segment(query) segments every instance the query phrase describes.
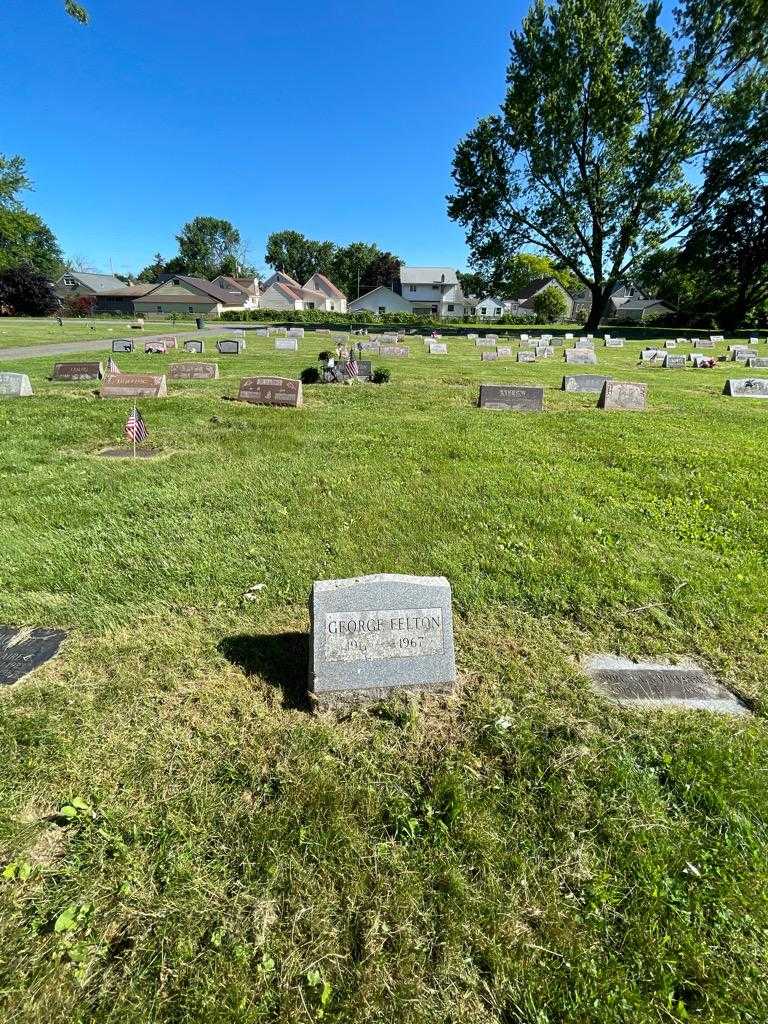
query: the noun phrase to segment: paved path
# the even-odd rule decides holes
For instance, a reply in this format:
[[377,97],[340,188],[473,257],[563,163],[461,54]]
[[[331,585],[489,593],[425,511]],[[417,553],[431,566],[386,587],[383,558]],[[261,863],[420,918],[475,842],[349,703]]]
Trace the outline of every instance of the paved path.
[[[18,360],[39,357],[46,357],[87,352],[111,351],[112,342],[116,338],[111,339],[58,342],[0,349],[0,361]],[[180,344],[189,339],[202,337],[221,336],[223,332],[232,328],[206,328],[201,331],[175,334],[178,340]],[[126,334],[125,337],[130,337],[136,344],[138,352],[143,348],[143,341],[158,335],[136,334],[132,336]],[[165,334],[174,334],[172,330]]]

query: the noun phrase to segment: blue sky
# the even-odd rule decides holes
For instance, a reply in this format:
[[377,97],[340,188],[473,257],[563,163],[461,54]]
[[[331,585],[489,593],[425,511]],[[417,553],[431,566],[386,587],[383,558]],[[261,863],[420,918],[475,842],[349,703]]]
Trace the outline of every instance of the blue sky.
[[65,17],[62,0],[4,0],[0,92],[6,99],[0,118],[0,152],[24,154],[36,189],[25,200],[54,229],[66,255],[83,255],[97,270],[139,271],[158,249],[166,258],[175,253],[175,232],[194,215],[214,215],[232,220],[248,243],[252,262],[262,266],[267,234],[288,228],[335,242],[374,241],[412,264],[466,266],[466,249],[461,228],[447,219],[444,197],[451,187],[450,170],[454,145],[481,115],[496,109],[502,100],[510,30],[519,23],[528,3],[491,1],[475,8],[450,0],[389,3],[303,2],[262,5],[236,0],[226,3],[89,0],[92,22],[85,29]]

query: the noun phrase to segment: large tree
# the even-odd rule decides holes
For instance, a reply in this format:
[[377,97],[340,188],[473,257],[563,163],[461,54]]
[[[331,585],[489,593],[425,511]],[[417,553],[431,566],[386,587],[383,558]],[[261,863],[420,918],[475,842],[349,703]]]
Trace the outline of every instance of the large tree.
[[24,266],[40,274],[55,278],[63,268],[63,256],[53,233],[39,216],[25,209],[19,196],[20,191],[31,188],[31,183],[26,173],[24,158],[17,155],[6,157],[0,154],[0,270]]
[[47,315],[60,306],[59,302],[46,275],[39,273],[28,265],[21,265],[0,270],[0,309],[9,311],[13,314],[39,316]]
[[182,273],[201,278],[210,279],[222,274],[238,274],[241,265],[242,247],[240,232],[228,220],[206,216],[198,216],[183,226],[177,238],[179,246],[179,255],[168,264],[168,273]]
[[283,230],[269,235],[267,241],[265,261],[273,270],[281,271],[302,284],[316,271],[330,276],[337,251],[335,244],[329,241],[315,241],[294,230]]
[[670,33],[662,25],[659,0],[536,0],[519,31],[513,33],[506,99],[499,114],[484,118],[457,147],[452,171],[457,190],[448,199],[449,216],[465,225],[474,263],[497,262],[529,245],[571,271],[593,296],[588,328],[597,328],[613,288],[649,251],[689,229],[699,190],[687,173],[705,154],[717,105],[736,81],[766,57],[765,0],[682,0],[671,14],[674,28]]

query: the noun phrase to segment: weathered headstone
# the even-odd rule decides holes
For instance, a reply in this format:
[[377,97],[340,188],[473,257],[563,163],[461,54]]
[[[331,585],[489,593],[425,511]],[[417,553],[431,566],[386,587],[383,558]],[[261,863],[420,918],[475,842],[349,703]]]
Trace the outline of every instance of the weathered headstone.
[[238,399],[251,404],[294,407],[301,407],[303,403],[303,397],[302,384],[300,380],[272,377],[242,378],[240,385]]
[[686,360],[684,355],[674,354],[676,355],[667,355],[664,360],[663,364],[664,368],[671,369],[684,369],[685,367]]
[[580,348],[565,349],[565,359],[568,364],[597,364],[597,358],[596,353],[592,350]]
[[768,357],[750,356],[746,362],[746,368],[768,368]]
[[613,378],[603,376],[580,373],[582,374],[568,375],[564,376],[562,382],[562,390],[566,392],[583,393],[594,393],[601,394],[605,383]]
[[730,397],[741,398],[751,398],[764,399],[768,398],[768,379],[764,378],[751,378],[747,379],[727,379],[723,394]]
[[238,339],[220,339],[217,343],[217,349],[220,354],[233,354],[238,355],[242,353],[246,344]]
[[175,380],[214,380],[219,379],[219,369],[218,364],[214,363],[201,362],[171,363],[168,368],[168,378]]
[[16,682],[55,656],[67,635],[65,631],[59,629],[36,627],[22,627],[0,626],[0,685],[8,685]]
[[114,339],[112,342],[112,352],[132,353],[134,350],[134,343],[132,339]]
[[554,357],[554,348],[550,345],[537,345],[535,351],[535,355],[537,359],[546,359]]
[[492,339],[485,337],[475,337],[475,347],[494,347],[497,343]]
[[287,338],[275,338],[275,349],[277,350],[298,351],[298,339],[295,335]]
[[539,387],[500,385],[480,385],[479,408],[503,411],[528,412],[543,412],[543,387]]
[[610,411],[644,411],[647,393],[647,385],[638,383],[615,381],[607,381],[604,385],[598,403],[598,408]]
[[154,338],[146,341],[145,340],[144,349],[145,354],[166,354],[168,350],[165,340]]
[[448,348],[446,343],[436,342],[430,342],[428,352],[432,355],[439,355],[448,354]]
[[441,690],[452,687],[456,676],[450,584],[444,577],[425,577],[380,574],[354,579],[319,581],[314,584],[310,600],[310,650],[308,690],[316,695],[353,696],[357,694],[380,696],[395,688],[421,688]]
[[642,349],[640,355],[641,362],[645,362],[662,366],[666,357],[666,353],[664,349]]
[[731,361],[737,362],[746,360],[753,357],[758,356],[758,352],[756,350],[745,347],[739,347],[732,350],[731,355]]
[[521,351],[523,350],[517,352],[517,363],[534,363],[536,360],[536,355],[535,351]]
[[99,394],[101,398],[154,398],[167,397],[167,384],[165,375],[118,373],[107,373],[103,378]]
[[359,351],[367,351],[379,354],[381,346],[379,342],[371,340],[372,341],[363,341],[356,344]]
[[303,338],[305,334],[305,329],[300,327],[290,327],[287,332],[288,334]]
[[618,338],[610,338],[606,337],[604,344],[605,347],[610,348],[622,348],[624,345],[624,339]]
[[7,398],[30,397],[33,395],[31,384],[28,375],[14,372],[0,372],[0,398]]
[[674,339],[667,339],[664,343],[665,349],[673,349],[677,348],[678,342]]
[[513,354],[512,348],[508,346],[496,346],[496,355],[500,358],[511,358]]
[[184,350],[189,353],[203,354],[205,350],[205,344],[203,339],[190,339],[184,342]]
[[100,380],[103,375],[103,367],[101,362],[81,362],[79,363],[56,363],[54,367],[52,380],[59,381]]
[[579,349],[587,349],[591,350],[594,349],[594,341],[591,337],[587,336],[586,337],[582,336],[583,337],[578,338],[576,342],[575,347]]
[[406,346],[390,345],[390,344],[380,346],[379,353],[382,357],[396,357],[401,358],[408,357],[410,352],[410,348]]
[[[372,363],[368,360],[355,360],[357,367],[357,378],[363,380],[368,380],[372,374]],[[351,372],[350,363],[345,363],[344,368],[344,372],[349,376],[355,376]]]
[[693,340],[693,348],[715,348],[715,342],[710,339],[704,339],[698,338]]
[[481,361],[496,361],[501,358],[497,351],[485,351],[481,353]]

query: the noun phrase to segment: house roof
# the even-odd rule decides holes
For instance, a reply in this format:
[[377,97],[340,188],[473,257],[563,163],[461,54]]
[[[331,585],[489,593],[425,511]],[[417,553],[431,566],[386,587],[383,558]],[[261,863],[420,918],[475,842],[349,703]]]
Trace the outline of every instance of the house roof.
[[553,285],[562,288],[559,281],[555,278],[551,276],[536,279],[523,289],[517,297],[519,302],[523,302],[529,299],[548,286]]
[[301,286],[296,285],[295,287],[281,281],[277,280],[268,285],[265,292],[271,288],[275,290],[284,297],[293,300],[299,300],[303,299]]
[[113,275],[80,272],[78,271],[66,271],[62,276],[57,283],[60,283],[63,277],[73,278],[81,284],[100,294],[106,292],[118,291],[128,287],[125,283]]
[[629,309],[644,309],[658,305],[662,305],[672,310],[672,307],[666,302],[659,298],[637,299],[628,299],[625,301],[620,297],[613,302],[618,305],[618,308],[622,311]]
[[[173,275],[175,276],[155,286],[146,294],[150,294],[172,284],[176,281],[191,288],[209,296],[218,302],[228,305],[233,305],[233,295],[232,291],[224,290],[204,279],[183,275]],[[245,295],[239,288],[240,295]]]
[[346,297],[343,292],[324,275],[318,272],[315,272],[304,286],[305,288],[309,287],[309,282],[314,278],[321,282],[328,290],[332,296],[341,299],[345,299]]
[[400,279],[402,284],[433,284],[437,282],[452,285],[458,284],[458,279],[456,271],[449,267],[426,267],[400,266]]
[[155,289],[158,285],[146,283],[138,283],[131,285],[126,285],[119,289],[109,291],[99,292],[100,296],[104,298],[135,298],[140,297]]

